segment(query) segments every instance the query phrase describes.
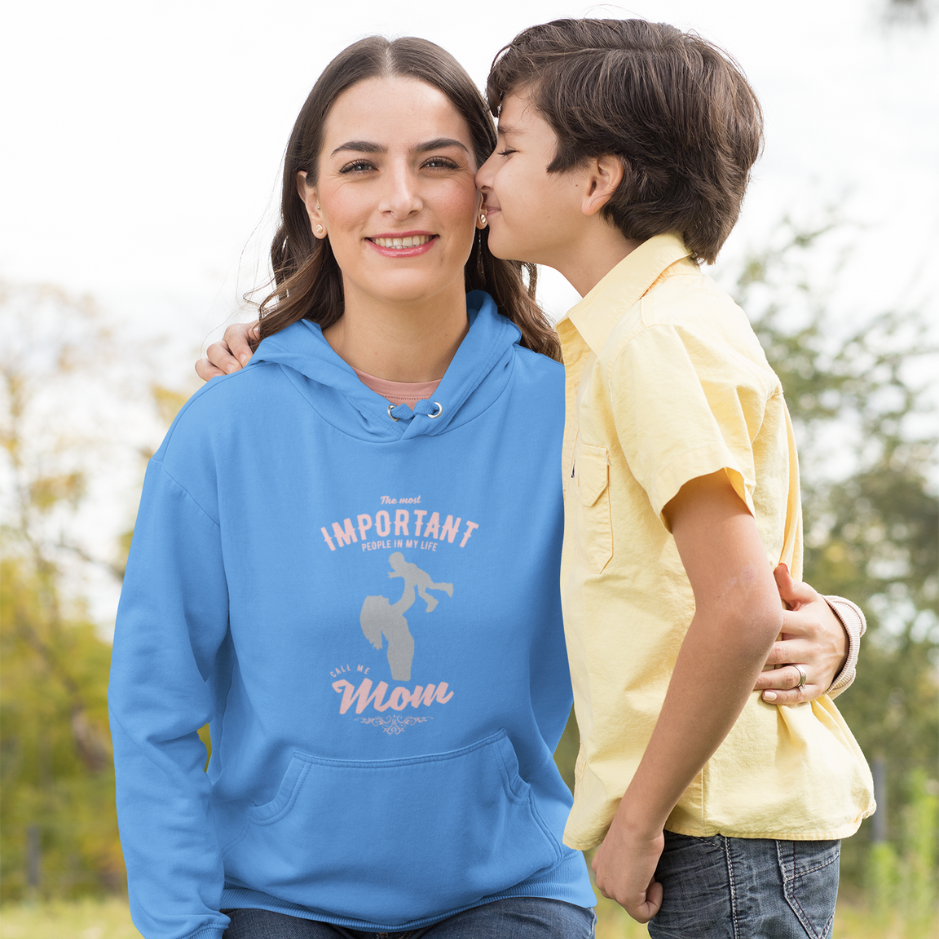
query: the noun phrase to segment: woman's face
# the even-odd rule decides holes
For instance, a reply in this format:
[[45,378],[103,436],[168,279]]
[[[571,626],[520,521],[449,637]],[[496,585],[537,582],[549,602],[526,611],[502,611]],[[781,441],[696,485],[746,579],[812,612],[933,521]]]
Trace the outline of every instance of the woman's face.
[[363,80],[342,93],[334,102],[326,120],[318,178],[312,186],[303,171],[297,174],[298,191],[306,206],[314,236],[327,237],[342,274],[346,303],[415,303],[449,293],[463,298],[463,270],[472,246],[481,200],[474,183],[475,165],[472,140],[465,120],[441,91],[417,79],[394,77]]

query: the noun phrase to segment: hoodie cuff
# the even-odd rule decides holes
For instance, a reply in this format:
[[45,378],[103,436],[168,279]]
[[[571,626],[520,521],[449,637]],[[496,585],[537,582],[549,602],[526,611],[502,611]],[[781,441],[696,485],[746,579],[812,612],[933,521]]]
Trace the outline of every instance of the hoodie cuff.
[[828,697],[833,698],[848,688],[853,682],[856,676],[856,668],[859,650],[860,638],[866,630],[866,621],[863,613],[858,606],[851,601],[837,596],[824,596],[826,601],[846,631],[848,638],[848,655],[844,666],[827,691]]
[[186,937],[186,939],[223,939],[223,935],[227,928],[226,926],[208,926],[202,928]]

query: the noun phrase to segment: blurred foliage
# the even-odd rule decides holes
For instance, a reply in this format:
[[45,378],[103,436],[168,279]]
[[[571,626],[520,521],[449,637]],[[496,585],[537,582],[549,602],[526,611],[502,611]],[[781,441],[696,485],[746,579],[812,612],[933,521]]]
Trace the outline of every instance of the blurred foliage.
[[930,24],[933,20],[939,7],[936,0],[885,0],[882,15],[883,20],[887,26],[911,26],[924,27]]
[[124,890],[125,876],[114,806],[114,780],[106,701],[110,646],[97,632],[80,597],[91,569],[121,580],[130,533],[121,538],[114,556],[99,557],[85,535],[95,532],[82,512],[89,499],[89,482],[115,458],[117,446],[131,451],[128,465],[140,467],[148,448],[132,447],[122,408],[137,386],[136,408],[152,412],[152,429],[159,429],[161,416],[168,421],[184,397],[154,384],[148,404],[145,359],[134,358],[140,374],[129,378],[119,365],[125,358],[92,301],[46,285],[14,285],[0,282],[0,330],[5,337],[0,353],[0,504],[2,508],[0,579],[0,784],[0,900],[69,898]]
[[[0,863],[3,871],[0,900],[40,896],[72,897],[124,889],[124,871],[114,807],[114,781],[107,724],[106,681],[111,650],[79,610],[63,612],[54,569],[16,556],[0,561],[0,588],[4,597],[0,613],[0,654],[4,675],[0,691],[0,783],[3,792],[0,801]],[[27,847],[29,826],[38,827],[38,884],[27,883]]]
[[[928,396],[936,371],[936,347],[923,316],[914,310],[890,310],[839,325],[829,311],[830,296],[811,273],[813,259],[825,253],[832,225],[806,230],[787,222],[779,233],[776,245],[747,257],[737,281],[737,300],[747,312],[787,395],[800,453],[805,524],[805,579],[823,593],[847,596],[864,608],[868,623],[856,683],[837,702],[869,760],[884,759],[887,770],[887,828],[894,853],[902,857],[910,846],[902,815],[915,798],[918,784],[939,795],[939,690],[936,678],[939,647],[939,505],[933,473],[936,448],[935,401]],[[843,846],[842,872],[847,883],[862,884],[873,825],[869,819]]]
[[885,936],[895,927],[896,911],[903,910],[905,924],[914,930],[924,930],[931,925],[935,929],[937,891],[936,886],[937,855],[936,834],[939,823],[939,800],[930,790],[927,774],[922,770],[915,770],[911,777],[910,800],[903,808],[902,828],[904,833],[902,854],[890,840],[870,845],[867,859],[866,898],[872,920],[879,924]]
[[[6,904],[0,924],[0,939],[100,939],[139,939],[140,935],[132,925],[126,901],[115,898],[100,901],[52,902],[40,905]],[[938,925],[936,919],[924,924],[909,924],[897,915],[885,925],[882,920],[871,918],[866,912],[839,902],[835,915],[833,935],[841,939],[935,939]],[[600,897],[597,907],[596,939],[648,939],[648,928],[635,922],[615,903]]]
[[[88,298],[74,298],[52,287],[19,288],[0,286],[3,333],[10,338],[0,355],[0,377],[3,405],[0,433],[5,512],[0,537],[4,557],[0,564],[0,661],[3,665],[0,692],[0,827],[1,899],[40,895],[68,897],[122,888],[124,872],[113,805],[114,787],[105,691],[110,649],[97,635],[81,603],[62,596],[63,558],[88,553],[72,543],[68,521],[87,495],[86,433],[69,423],[56,429],[48,394],[54,382],[79,380],[92,349],[95,357],[108,355],[111,338]],[[31,829],[34,842],[34,883],[29,884],[27,855]],[[16,322],[24,308],[33,314],[28,324]]]
[[188,399],[188,394],[175,389],[168,388],[158,383],[151,383],[150,388],[150,393],[162,423],[167,427],[171,424],[178,412]]
[[78,901],[67,901],[57,900],[39,904],[5,904],[0,922],[0,939],[140,939],[141,935],[133,926],[126,898],[109,897],[105,899],[84,898]]

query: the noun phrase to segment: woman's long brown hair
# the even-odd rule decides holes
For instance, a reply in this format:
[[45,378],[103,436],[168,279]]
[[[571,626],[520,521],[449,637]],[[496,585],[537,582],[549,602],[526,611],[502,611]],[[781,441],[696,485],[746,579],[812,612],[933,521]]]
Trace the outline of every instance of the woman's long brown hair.
[[[412,36],[390,41],[378,36],[356,41],[330,62],[312,89],[294,125],[285,156],[280,223],[270,251],[274,288],[260,305],[260,338],[265,338],[304,318],[328,328],[343,315],[344,301],[341,273],[327,239],[314,238],[307,213],[296,189],[297,172],[305,171],[309,180],[317,180],[326,117],[337,96],[359,82],[373,77],[401,76],[420,80],[442,91],[465,120],[471,133],[477,166],[481,166],[496,146],[496,132],[486,105],[468,74],[451,55],[435,44]],[[536,266],[496,258],[488,251],[488,228],[478,232],[464,270],[466,290],[481,289],[491,294],[500,313],[512,321],[522,332],[522,345],[555,359],[561,358],[558,337],[535,300]]]

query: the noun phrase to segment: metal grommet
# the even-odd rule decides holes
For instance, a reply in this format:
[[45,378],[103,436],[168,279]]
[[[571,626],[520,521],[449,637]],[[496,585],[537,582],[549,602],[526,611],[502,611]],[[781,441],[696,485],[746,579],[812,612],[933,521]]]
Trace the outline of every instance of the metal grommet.
[[393,416],[391,412],[393,407],[396,407],[392,404],[389,404],[387,409],[388,415],[393,421],[397,422],[400,420]]
[[434,402],[437,409],[436,413],[428,414],[427,416],[432,419],[438,418],[442,413],[442,405],[438,402]]

